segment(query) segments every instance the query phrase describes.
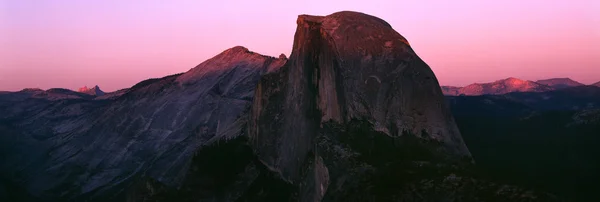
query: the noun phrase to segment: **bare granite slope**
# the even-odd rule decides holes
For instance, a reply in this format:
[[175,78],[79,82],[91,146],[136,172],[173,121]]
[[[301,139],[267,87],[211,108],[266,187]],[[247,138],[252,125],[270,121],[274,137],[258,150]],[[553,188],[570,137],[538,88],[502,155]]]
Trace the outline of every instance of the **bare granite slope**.
[[182,74],[144,81],[134,86],[118,98],[109,100],[69,100],[54,102],[30,98],[2,110],[13,110],[23,108],[19,114],[0,121],[6,127],[16,129],[12,134],[0,136],[5,152],[13,154],[4,159],[1,167],[3,176],[16,184],[22,185],[32,195],[50,200],[59,198],[72,200],[91,199],[100,196],[114,195],[118,193],[138,176],[146,176],[168,185],[177,186],[185,175],[192,156],[196,150],[213,138],[239,135],[239,118],[251,103],[254,87],[261,75],[279,68],[286,60],[253,53],[242,47],[234,47],[204,62],[187,72]]

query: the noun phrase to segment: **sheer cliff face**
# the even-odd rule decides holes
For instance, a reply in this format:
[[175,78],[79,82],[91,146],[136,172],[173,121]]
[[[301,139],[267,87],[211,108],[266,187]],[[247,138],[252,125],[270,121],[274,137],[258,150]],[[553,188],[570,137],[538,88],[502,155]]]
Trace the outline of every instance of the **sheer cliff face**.
[[170,186],[178,186],[186,174],[191,157],[198,149],[219,139],[228,139],[242,134],[240,130],[245,121],[244,114],[250,106],[256,84],[263,74],[276,70],[285,63],[286,59],[265,56],[254,53],[243,47],[234,47],[210,59],[185,73],[141,82],[114,98],[101,100],[83,99],[60,100],[55,102],[27,97],[18,104],[4,105],[0,98],[0,126],[2,153],[7,155],[0,167],[2,174],[1,178],[22,186],[32,195],[46,199],[79,200],[115,195],[126,188],[139,177],[143,176]]
[[372,130],[390,137],[399,137],[405,135],[412,135],[424,140],[437,142],[440,146],[434,150],[445,157],[458,158],[470,155],[447,107],[437,80],[430,68],[416,55],[405,38],[392,29],[390,25],[378,18],[357,12],[339,12],[324,17],[303,15],[298,18],[293,50],[289,60],[280,71],[264,76],[257,88],[249,122],[249,135],[251,143],[261,161],[274,172],[278,173],[283,179],[293,182],[299,178],[299,167],[309,154],[315,152],[315,142],[328,124],[340,125],[344,127],[358,120],[368,122]]

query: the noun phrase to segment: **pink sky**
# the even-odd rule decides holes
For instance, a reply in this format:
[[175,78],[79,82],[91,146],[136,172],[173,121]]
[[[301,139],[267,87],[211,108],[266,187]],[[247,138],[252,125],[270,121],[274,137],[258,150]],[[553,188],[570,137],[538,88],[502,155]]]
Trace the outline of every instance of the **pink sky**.
[[0,90],[18,90],[28,87],[50,88],[57,87],[76,89],[82,86],[98,85],[106,92],[129,87],[142,80],[186,71],[205,60],[230,47],[241,45],[261,54],[277,56],[281,53],[290,54],[298,14],[324,15],[343,10],[353,10],[377,16],[389,22],[395,30],[407,38],[415,50],[433,69],[443,85],[464,85],[476,82],[487,82],[512,76],[532,80],[555,77],[569,77],[587,84],[600,81],[600,0],[452,0],[401,0],[379,1],[375,0],[343,1],[312,0],[292,1],[248,1],[226,0],[209,1],[191,0],[166,1],[142,0],[137,1],[109,0],[0,0]]

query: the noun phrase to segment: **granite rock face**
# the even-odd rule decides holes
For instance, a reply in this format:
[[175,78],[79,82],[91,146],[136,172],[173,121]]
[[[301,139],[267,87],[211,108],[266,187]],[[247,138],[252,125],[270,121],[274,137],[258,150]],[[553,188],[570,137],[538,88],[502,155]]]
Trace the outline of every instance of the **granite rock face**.
[[2,178],[23,187],[31,196],[47,200],[103,200],[120,194],[140,177],[149,178],[169,186],[178,186],[186,174],[193,154],[204,145],[217,139],[227,139],[239,135],[244,119],[240,119],[251,103],[255,84],[263,74],[276,70],[285,63],[285,59],[264,56],[254,53],[243,47],[234,47],[202,63],[186,73],[148,80],[139,83],[120,95],[111,99],[75,99],[52,101],[23,96],[18,98],[16,103],[8,100],[0,113],[2,153],[5,157],[1,166]]
[[357,12],[340,12],[324,17],[303,15],[298,18],[298,25],[292,54],[288,62],[279,72],[265,76],[258,85],[253,106],[249,130],[252,143],[265,163],[272,166],[286,178],[292,179],[296,177],[293,169],[313,146],[313,140],[322,124],[326,122],[345,124],[353,120],[365,120],[374,125],[373,129],[392,137],[401,136],[404,131],[420,136],[423,130],[434,140],[442,142],[443,147],[449,154],[459,156],[468,156],[469,152],[463,142],[445,103],[441,90],[433,72],[412,50],[405,38],[392,29],[390,25],[378,18]]
[[[326,191],[331,182],[337,187],[346,186],[343,175],[331,176],[332,172],[338,174],[343,169],[353,169],[342,164],[352,161],[340,155],[365,152],[348,147],[348,152],[324,151],[334,147],[341,147],[338,135],[349,137],[380,139],[395,142],[405,138],[417,141],[428,141],[427,145],[434,145],[429,152],[446,162],[471,156],[461,137],[443,97],[442,92],[433,72],[414,52],[405,38],[392,29],[390,25],[381,19],[361,13],[345,11],[323,16],[302,15],[298,18],[293,50],[289,60],[278,72],[264,76],[258,84],[252,107],[248,130],[250,143],[260,161],[272,172],[288,183],[302,184],[307,175],[329,174],[310,181],[314,189]],[[397,155],[394,150],[404,147],[406,143],[389,144],[390,156]],[[312,161],[325,162],[320,165],[305,164]],[[323,197],[322,193],[315,193],[314,199]],[[305,167],[311,171],[307,174],[302,172]],[[347,142],[343,144],[356,144],[361,142]],[[346,181],[358,181],[358,179],[347,179]],[[327,171],[329,167],[336,169]]]

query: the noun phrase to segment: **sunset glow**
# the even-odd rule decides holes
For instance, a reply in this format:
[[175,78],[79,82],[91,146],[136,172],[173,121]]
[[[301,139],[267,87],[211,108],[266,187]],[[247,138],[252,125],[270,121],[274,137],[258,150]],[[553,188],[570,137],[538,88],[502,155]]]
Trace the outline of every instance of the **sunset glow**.
[[462,86],[476,82],[488,82],[509,77],[531,80],[559,77],[568,77],[586,84],[600,82],[600,0],[530,0],[482,1],[468,0],[446,1],[439,0],[381,1],[330,1],[316,0],[284,2],[280,1],[237,1],[231,0],[209,1],[142,1],[96,0],[83,1],[69,0],[44,1],[22,0],[0,0],[0,90],[14,91],[29,87],[46,89],[56,87],[74,89],[84,86],[100,86],[106,92],[131,86],[143,80],[183,72],[226,49],[239,45],[262,54],[277,56],[283,53],[290,56],[297,16],[301,14],[324,15],[343,10],[359,11],[384,19],[397,31],[407,38],[413,48],[433,69],[441,84]]

